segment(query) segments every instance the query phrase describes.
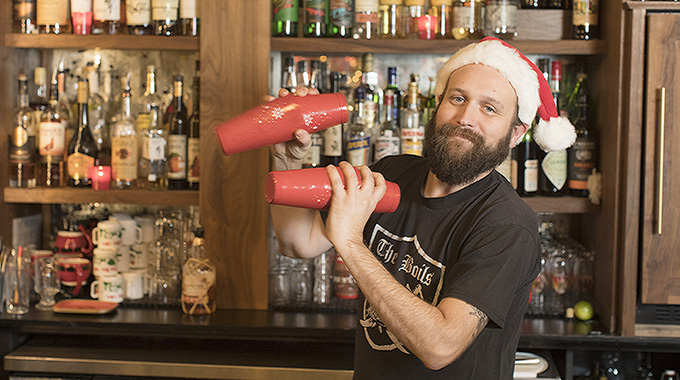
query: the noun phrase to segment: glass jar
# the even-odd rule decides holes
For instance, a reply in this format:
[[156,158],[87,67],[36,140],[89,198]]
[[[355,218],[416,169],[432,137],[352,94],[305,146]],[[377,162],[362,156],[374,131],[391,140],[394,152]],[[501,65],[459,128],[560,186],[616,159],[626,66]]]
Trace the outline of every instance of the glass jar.
[[456,40],[473,39],[477,39],[482,38],[483,34],[484,23],[485,1],[483,0],[458,0],[453,3],[452,35]]
[[436,18],[435,34],[437,39],[448,39],[453,38],[452,31],[453,1],[454,0],[430,0],[430,8],[428,13],[434,18]]
[[491,36],[503,39],[511,39],[516,36],[517,16],[518,3],[517,0],[488,0],[485,11],[484,26],[484,35]]

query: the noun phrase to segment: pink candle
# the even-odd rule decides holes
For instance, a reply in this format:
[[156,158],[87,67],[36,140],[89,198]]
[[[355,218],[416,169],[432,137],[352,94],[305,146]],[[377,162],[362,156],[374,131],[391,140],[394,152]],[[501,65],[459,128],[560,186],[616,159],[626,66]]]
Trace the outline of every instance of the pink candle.
[[93,182],[92,186],[94,190],[108,190],[111,177],[111,166],[94,166],[91,170],[91,177]]
[[435,39],[436,34],[435,30],[437,23],[437,18],[430,15],[425,15],[418,17],[418,25],[419,39],[428,39],[426,40]]
[[93,15],[92,8],[92,2],[89,0],[71,0],[71,12],[73,28],[73,34],[80,35],[86,35],[91,34],[92,22]]

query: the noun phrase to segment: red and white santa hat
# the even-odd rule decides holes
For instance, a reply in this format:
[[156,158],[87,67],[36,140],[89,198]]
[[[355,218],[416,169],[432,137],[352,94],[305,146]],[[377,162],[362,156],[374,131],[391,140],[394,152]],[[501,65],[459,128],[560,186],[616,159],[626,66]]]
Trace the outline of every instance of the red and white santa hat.
[[518,101],[518,118],[530,127],[537,112],[540,118],[539,123],[534,127],[533,136],[540,148],[547,152],[564,150],[574,144],[576,136],[574,128],[567,118],[559,116],[550,87],[543,74],[534,63],[512,46],[504,41],[493,37],[486,37],[479,42],[466,46],[453,55],[438,72],[434,93],[439,101],[446,87],[450,75],[458,68],[471,64],[481,64],[494,68],[499,72],[510,82],[516,93]]

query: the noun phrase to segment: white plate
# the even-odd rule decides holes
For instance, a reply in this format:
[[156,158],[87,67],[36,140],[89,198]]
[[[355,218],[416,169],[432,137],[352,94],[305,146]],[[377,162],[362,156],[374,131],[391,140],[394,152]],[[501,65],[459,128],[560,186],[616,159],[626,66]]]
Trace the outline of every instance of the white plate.
[[516,352],[515,359],[515,365],[513,377],[516,378],[535,378],[539,374],[545,371],[549,367],[547,360],[542,357],[532,353],[522,352]]

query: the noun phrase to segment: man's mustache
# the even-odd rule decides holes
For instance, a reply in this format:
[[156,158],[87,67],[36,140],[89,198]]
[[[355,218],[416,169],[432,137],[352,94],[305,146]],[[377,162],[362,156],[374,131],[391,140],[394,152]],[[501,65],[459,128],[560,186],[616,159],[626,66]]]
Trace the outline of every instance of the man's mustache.
[[442,135],[450,137],[455,136],[466,138],[476,145],[483,144],[483,137],[471,129],[459,125],[455,125],[448,123],[446,123],[441,126],[440,132]]

